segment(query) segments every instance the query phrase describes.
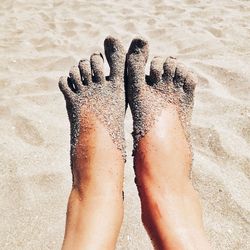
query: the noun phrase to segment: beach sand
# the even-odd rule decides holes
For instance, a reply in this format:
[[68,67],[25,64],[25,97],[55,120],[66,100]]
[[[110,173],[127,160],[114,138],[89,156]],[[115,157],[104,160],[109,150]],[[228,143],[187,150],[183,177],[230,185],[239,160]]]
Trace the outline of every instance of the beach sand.
[[[70,67],[97,50],[103,51],[103,41],[108,34],[122,39],[127,49],[133,37],[140,35],[148,39],[150,46],[150,59],[154,56],[175,56],[198,74],[199,83],[196,89],[196,96],[193,117],[193,144],[194,152],[193,179],[195,187],[200,193],[204,209],[204,221],[213,249],[244,250],[250,249],[250,98],[249,80],[250,76],[250,2],[237,0],[227,1],[204,0],[162,1],[158,0],[132,1],[53,1],[2,0],[0,4],[0,50],[1,54],[0,69],[0,128],[1,134],[0,157],[0,249],[6,250],[19,249],[60,249],[63,237],[67,201],[71,186],[71,174],[69,164],[69,124],[65,107],[65,102],[57,84],[60,76],[67,74]],[[132,118],[128,111],[125,124],[128,160],[126,164],[124,189],[125,193],[125,216],[119,240],[116,249],[146,250],[153,248],[140,221],[140,204],[135,186],[131,155],[132,147]]]

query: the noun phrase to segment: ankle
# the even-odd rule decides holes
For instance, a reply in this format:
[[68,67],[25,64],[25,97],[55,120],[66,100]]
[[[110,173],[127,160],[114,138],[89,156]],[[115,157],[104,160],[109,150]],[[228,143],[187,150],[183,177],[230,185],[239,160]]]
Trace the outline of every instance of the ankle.
[[168,210],[176,209],[179,210],[186,209],[182,206],[191,207],[194,205],[197,211],[201,211],[199,195],[192,185],[192,181],[187,177],[180,182],[179,181],[175,182],[166,180],[165,183],[157,182],[157,179],[144,177],[145,178],[137,178],[136,184],[138,189],[139,195],[141,200],[142,210],[146,211],[150,211],[154,212],[155,206],[156,206],[160,213],[164,213]]
[[202,223],[202,212],[198,194],[193,187],[190,180],[182,184],[182,188],[177,189],[167,183],[163,188],[158,186],[157,183],[142,182],[141,186],[138,185],[139,195],[140,193],[142,216],[141,214],[142,221],[151,238],[155,244],[155,249],[198,249],[197,246],[205,246],[201,249],[208,249],[208,244],[205,235]]
[[85,195],[89,193],[93,194],[104,195],[112,195],[116,196],[116,194],[121,195],[123,187],[123,172],[124,164],[117,162],[110,163],[108,164],[104,162],[96,163],[86,165],[77,165],[73,166],[72,170],[73,178],[73,188],[78,190],[79,194],[83,194]]
[[90,197],[107,200],[114,199],[118,200],[122,199],[123,195],[123,189],[121,185],[120,186],[115,183],[111,182],[112,183],[105,183],[105,184],[94,181],[84,183],[77,184],[73,184],[72,190],[76,193],[80,200],[81,199],[85,199],[86,197]]
[[136,184],[139,190],[140,191],[151,194],[164,195],[174,194],[177,195],[182,195],[190,193],[195,192],[193,187],[192,182],[187,171],[179,171],[181,172],[176,171],[176,172],[172,169],[169,170],[157,171],[157,168],[151,167],[150,169],[144,168],[139,169],[135,168],[136,180]]

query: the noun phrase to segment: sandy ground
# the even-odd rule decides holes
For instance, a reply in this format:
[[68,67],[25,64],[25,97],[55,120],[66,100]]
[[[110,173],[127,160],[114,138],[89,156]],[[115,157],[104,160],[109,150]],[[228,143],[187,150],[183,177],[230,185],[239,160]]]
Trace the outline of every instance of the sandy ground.
[[[203,200],[205,224],[213,249],[250,249],[250,183],[249,179],[250,173],[250,89],[249,85],[250,73],[250,2],[242,0],[204,0],[162,1],[158,0],[132,1],[119,0],[99,1],[54,1],[0,0],[0,50],[1,54],[0,69],[0,129],[1,133],[0,160],[0,249],[6,250],[19,249],[60,249],[64,231],[66,204],[71,184],[71,177],[69,163],[69,124],[66,113],[64,100],[57,86],[58,76],[67,74],[70,67],[83,57],[87,57],[96,50],[103,50],[103,39],[110,34],[121,38],[127,47],[134,36],[140,34],[150,41],[151,55],[175,56],[198,74],[200,81],[197,88],[193,119],[194,154],[193,181]],[[125,190],[125,217],[117,249],[139,249],[147,250],[152,248],[140,221],[140,207],[134,183],[131,153],[132,146],[131,129],[132,120],[129,113],[125,122],[127,142],[128,161],[126,165]]]

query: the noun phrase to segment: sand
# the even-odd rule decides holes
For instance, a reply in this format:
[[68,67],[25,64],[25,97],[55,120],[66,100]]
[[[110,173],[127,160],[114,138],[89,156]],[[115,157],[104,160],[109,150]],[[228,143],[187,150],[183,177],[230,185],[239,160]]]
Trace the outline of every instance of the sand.
[[[1,170],[0,215],[0,249],[60,249],[64,231],[66,204],[71,185],[69,149],[69,124],[66,112],[64,99],[57,86],[58,79],[83,57],[89,57],[91,53],[103,49],[103,40],[108,34],[122,38],[127,49],[133,37],[141,35],[150,42],[150,60],[155,56],[175,56],[198,74],[199,82],[197,86],[193,117],[194,153],[193,179],[196,188],[200,193],[203,202],[205,226],[214,249],[249,249],[250,243],[250,213],[250,170],[250,103],[249,99],[250,59],[250,22],[250,1],[202,0],[170,1],[147,0],[143,1],[115,1],[20,1],[2,0],[0,4],[0,50],[1,54],[0,71],[0,128],[1,134],[0,157]],[[134,177],[132,166],[132,123],[131,114],[127,113],[125,124],[128,160],[126,165],[125,182],[125,217],[117,249],[153,249],[140,222],[140,207],[136,189],[133,181]]]

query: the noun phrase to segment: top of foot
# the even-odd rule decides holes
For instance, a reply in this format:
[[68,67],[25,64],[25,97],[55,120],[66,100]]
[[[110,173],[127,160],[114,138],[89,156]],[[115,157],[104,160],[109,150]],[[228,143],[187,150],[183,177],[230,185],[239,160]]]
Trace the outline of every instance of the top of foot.
[[123,126],[125,111],[124,71],[126,53],[120,41],[112,37],[107,37],[104,42],[105,54],[110,67],[110,75],[106,77],[104,74],[104,58],[102,54],[98,52],[91,55],[90,61],[86,59],[80,60],[78,66],[73,66],[69,73],[69,77],[61,77],[59,81],[59,87],[64,95],[66,101],[66,105],[71,126],[71,134],[72,154],[74,154],[74,150],[79,134],[80,125],[84,120],[86,114],[92,112],[107,128],[114,142],[119,149],[122,150],[123,156],[125,155],[125,148]]
[[150,70],[150,76],[145,76],[145,67],[147,62],[149,50],[147,41],[140,38],[132,40],[127,56],[127,71],[126,88],[127,98],[132,112],[134,123],[134,129],[133,134],[135,143],[134,147],[136,147],[139,139],[149,131],[155,120],[165,107],[170,104],[174,105],[185,131],[186,135],[189,135],[188,131],[193,105],[193,97],[195,86],[197,82],[197,78],[181,64],[177,62],[176,58],[170,57],[164,60],[160,57],[156,57],[152,60]]

